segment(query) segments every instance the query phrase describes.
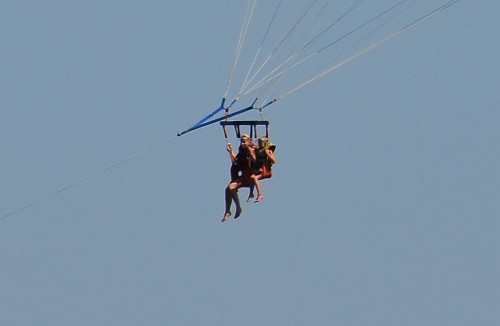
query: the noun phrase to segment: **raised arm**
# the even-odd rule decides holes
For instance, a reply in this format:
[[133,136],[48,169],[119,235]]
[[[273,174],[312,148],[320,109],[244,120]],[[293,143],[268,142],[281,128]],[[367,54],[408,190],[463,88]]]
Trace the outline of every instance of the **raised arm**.
[[273,151],[269,149],[266,149],[266,152],[269,163],[270,161],[273,165],[274,164],[276,163],[276,159]]
[[234,163],[236,159],[236,155],[233,149],[231,144],[229,142],[226,147],[227,152],[228,151],[230,158],[231,162]]

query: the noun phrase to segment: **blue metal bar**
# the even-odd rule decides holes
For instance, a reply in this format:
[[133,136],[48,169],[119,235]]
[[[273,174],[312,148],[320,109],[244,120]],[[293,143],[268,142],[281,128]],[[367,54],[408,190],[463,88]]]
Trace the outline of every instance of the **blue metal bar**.
[[214,115],[223,110],[224,110],[224,105],[226,100],[224,97],[221,102],[221,105],[216,109],[204,118],[202,119],[193,126],[194,127],[199,125],[203,123],[214,116]]
[[274,103],[279,99],[277,98],[275,99],[274,99],[270,101],[260,108],[260,110],[261,110]]
[[180,132],[177,136],[181,136],[187,133],[195,130],[221,121],[235,116],[241,114],[250,110],[255,109],[253,105],[255,101],[254,102],[251,106],[226,115],[222,117],[218,118],[212,120],[197,124],[190,128],[184,131]]

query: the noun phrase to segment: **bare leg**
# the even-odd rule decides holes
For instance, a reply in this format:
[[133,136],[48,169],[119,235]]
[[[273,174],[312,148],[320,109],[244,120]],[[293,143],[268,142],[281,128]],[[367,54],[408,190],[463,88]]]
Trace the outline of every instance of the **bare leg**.
[[231,210],[230,212],[232,201],[232,196],[230,188],[230,185],[228,185],[225,190],[225,213],[223,218],[221,222],[225,222],[231,215]]
[[238,194],[238,189],[240,185],[238,182],[232,182],[226,187],[225,192],[225,213],[222,222],[225,222],[231,215],[231,211],[230,211],[233,200],[236,206],[236,212],[234,218],[238,218],[241,214],[242,210]]
[[242,210],[238,194],[238,189],[232,189],[234,190],[230,190],[232,200],[235,202],[236,208],[236,212],[234,218],[236,219],[241,215],[242,211]]
[[254,196],[254,185],[252,185],[250,186],[249,195],[246,201],[247,203],[253,200]]
[[257,202],[261,201],[264,197],[262,192],[262,188],[259,179],[260,181],[260,175],[255,175],[257,176],[252,176],[252,178],[254,182],[255,186],[257,189],[257,197],[255,201],[256,202]]

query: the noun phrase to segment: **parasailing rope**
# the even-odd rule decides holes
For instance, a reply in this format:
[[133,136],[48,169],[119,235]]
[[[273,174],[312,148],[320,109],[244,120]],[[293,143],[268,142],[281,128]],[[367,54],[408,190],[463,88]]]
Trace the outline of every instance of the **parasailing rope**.
[[138,152],[94,173],[87,176],[65,186],[36,200],[25,205],[17,209],[6,214],[1,216],[0,220],[3,220],[24,210],[30,207],[34,206],[51,198],[61,193],[87,181],[105,173],[114,168],[125,163],[134,159],[156,148],[161,146],[166,143],[176,138],[176,136],[166,139]]
[[[412,28],[427,20],[433,16],[447,9],[461,0],[451,0],[436,8],[431,10],[412,22],[383,38],[375,42],[346,58],[298,84],[281,95],[274,98],[274,100],[264,105],[263,108],[291,94],[316,80],[325,76],[350,62],[375,49]],[[306,57],[290,65],[286,66],[293,56],[298,54],[297,52],[288,58],[281,64],[249,89],[247,89],[243,95],[245,95],[281,78],[288,71],[303,63],[307,60],[325,50],[329,47],[336,43],[341,39],[346,37],[362,27],[386,14],[409,0],[403,0],[392,7],[377,15],[368,21],[357,27],[351,31]]]
[[241,28],[239,36],[235,53],[235,56],[232,67],[230,71],[224,94],[224,98],[228,97],[227,96],[234,72],[236,69],[244,43],[253,14],[257,0],[249,0],[247,7],[245,18]]

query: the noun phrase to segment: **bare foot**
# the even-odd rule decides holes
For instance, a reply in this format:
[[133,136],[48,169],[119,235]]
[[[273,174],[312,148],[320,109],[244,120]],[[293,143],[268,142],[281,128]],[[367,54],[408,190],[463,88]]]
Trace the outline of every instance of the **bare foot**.
[[231,216],[231,212],[226,212],[224,215],[223,219],[220,221],[223,223]]
[[262,201],[264,198],[264,196],[262,195],[258,195],[255,201],[255,203]]

